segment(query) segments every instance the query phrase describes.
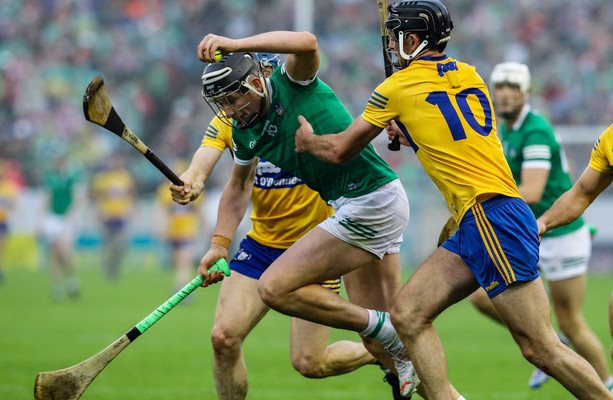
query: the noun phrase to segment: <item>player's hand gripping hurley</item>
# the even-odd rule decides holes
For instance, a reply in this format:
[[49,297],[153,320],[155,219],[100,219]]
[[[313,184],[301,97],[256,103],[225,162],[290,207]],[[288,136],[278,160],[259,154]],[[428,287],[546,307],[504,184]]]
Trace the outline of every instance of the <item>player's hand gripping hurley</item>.
[[[125,348],[203,283],[204,279],[202,275],[199,275],[129,331],[99,353],[80,363],[69,368],[53,371],[41,372],[37,375],[34,388],[34,396],[36,400],[74,400],[79,399],[88,386],[103,369]],[[227,277],[231,274],[226,260],[222,258],[215,263],[208,271],[222,271]]]
[[89,84],[83,98],[83,109],[86,120],[101,126],[114,133],[129,143],[139,151],[173,183],[178,186],[184,186],[184,184],[172,170],[161,160],[125,125],[115,110],[108,96],[102,76],[96,76]]

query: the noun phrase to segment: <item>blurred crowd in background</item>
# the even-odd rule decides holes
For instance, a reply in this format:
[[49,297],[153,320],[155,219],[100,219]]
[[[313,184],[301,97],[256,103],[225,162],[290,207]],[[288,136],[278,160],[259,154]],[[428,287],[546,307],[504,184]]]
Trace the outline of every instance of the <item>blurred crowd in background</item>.
[[[143,202],[154,198],[164,178],[139,153],[114,135],[84,120],[81,98],[91,78],[102,74],[113,105],[126,124],[170,166],[177,160],[190,160],[213,114],[201,97],[200,76],[204,66],[197,58],[196,47],[207,32],[236,38],[268,30],[295,30],[295,1],[283,0],[3,0],[0,10],[0,156],[4,177],[23,190],[44,190],[45,175],[55,159],[63,158],[71,168],[79,169],[82,183],[90,194],[94,174],[106,168],[111,154],[121,157],[134,180],[134,191]],[[608,0],[447,0],[455,27],[447,54],[475,66],[486,82],[495,63],[514,60],[530,65],[533,78],[532,103],[550,118],[554,125],[609,125],[613,120],[613,8]],[[313,32],[317,35],[322,57],[320,77],[331,85],[354,116],[361,111],[372,91],[384,78],[377,10],[373,0],[313,0]],[[429,180],[406,151],[401,154],[387,152],[383,146],[382,155],[400,172],[409,190],[417,185],[429,185]],[[431,217],[438,221],[445,221],[443,198],[433,190],[432,195],[422,193],[417,201],[435,206],[412,217],[409,229]],[[206,186],[211,193],[224,186],[226,176],[220,167]],[[420,229],[432,229],[430,237],[436,237],[442,223]],[[146,206],[140,213],[151,212]],[[580,155],[587,161],[588,153]]]

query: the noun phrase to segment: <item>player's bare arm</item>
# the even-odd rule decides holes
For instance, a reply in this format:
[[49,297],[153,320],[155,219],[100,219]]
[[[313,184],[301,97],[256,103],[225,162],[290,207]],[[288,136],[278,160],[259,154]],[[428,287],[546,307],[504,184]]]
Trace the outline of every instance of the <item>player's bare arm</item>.
[[218,281],[223,279],[223,275],[215,272],[208,274],[208,269],[220,258],[228,259],[228,247],[246,211],[250,198],[253,187],[257,164],[257,158],[252,164],[244,166],[234,164],[232,175],[229,182],[226,186],[219,202],[217,221],[210,249],[201,259],[199,267],[199,272],[205,279],[203,286],[207,286]]
[[345,131],[335,134],[315,135],[312,127],[308,121],[302,115],[299,118],[300,127],[296,132],[295,140],[296,146],[296,151],[300,153],[309,152],[320,160],[332,163],[341,164],[349,161],[361,151],[380,133],[382,129],[364,120],[361,116],[355,119],[349,127]]
[[187,170],[179,176],[185,185],[181,186],[170,184],[170,189],[173,201],[183,205],[196,200],[204,190],[204,185],[213,169],[218,161],[222,153],[219,149],[209,146],[203,146],[196,151]]
[[215,52],[220,49],[223,54],[240,51],[266,52],[288,54],[285,62],[287,72],[294,80],[305,81],[314,77],[319,69],[319,54],[316,36],[308,32],[273,31],[238,39],[232,39],[212,34],[208,34],[203,38],[198,47],[198,58],[204,62],[215,62]]
[[542,215],[537,221],[540,235],[556,227],[570,223],[580,217],[587,208],[596,198],[605,189],[613,182],[613,174],[602,173],[588,166],[579,179],[571,189],[558,198],[551,208]]
[[539,203],[544,193],[549,173],[549,169],[539,168],[522,168],[521,175],[521,184],[517,187],[524,200],[529,204],[535,204]]

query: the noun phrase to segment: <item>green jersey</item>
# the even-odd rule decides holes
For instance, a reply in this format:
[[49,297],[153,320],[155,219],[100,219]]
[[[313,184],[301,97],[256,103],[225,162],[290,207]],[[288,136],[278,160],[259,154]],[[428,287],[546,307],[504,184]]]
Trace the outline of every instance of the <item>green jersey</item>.
[[[540,217],[546,210],[550,208],[557,198],[572,187],[572,183],[568,173],[568,166],[566,156],[549,123],[541,116],[531,111],[529,106],[525,106],[517,122],[508,130],[505,122],[502,123],[501,132],[504,152],[516,183],[521,186],[521,174],[522,168],[540,168],[549,169],[549,174],[542,198],[537,204],[531,204],[530,207],[536,218]],[[585,223],[581,218],[565,226],[557,227],[543,236],[557,236],[572,232],[578,229]]]
[[397,178],[396,174],[376,152],[370,144],[350,161],[344,164],[334,164],[321,161],[308,153],[296,153],[295,148],[295,132],[299,127],[298,116],[303,115],[311,124],[316,134],[336,133],[344,131],[354,120],[328,85],[318,78],[303,83],[292,81],[283,67],[276,69],[269,81],[269,88],[271,101],[268,113],[255,127],[248,129],[233,129],[232,137],[235,162],[241,165],[249,165],[256,156],[270,162],[301,179],[313,190],[318,192],[324,200],[335,200],[342,196],[353,198],[364,195]]
[[78,181],[80,181],[80,175],[78,171],[74,169],[68,168],[64,170],[60,170],[52,169],[47,171],[45,177],[45,185],[50,197],[50,204],[49,208],[55,215],[64,215],[68,214],[69,209],[73,202],[74,196],[73,190]]

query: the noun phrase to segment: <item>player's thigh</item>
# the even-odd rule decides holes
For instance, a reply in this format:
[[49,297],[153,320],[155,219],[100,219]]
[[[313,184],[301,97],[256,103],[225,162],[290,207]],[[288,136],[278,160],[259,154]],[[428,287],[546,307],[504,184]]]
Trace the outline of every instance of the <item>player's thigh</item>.
[[282,254],[264,273],[260,279],[262,285],[289,292],[310,284],[317,283],[342,276],[360,267],[373,260],[375,256],[365,250],[349,244],[337,238],[319,227],[315,227]]
[[234,337],[245,337],[257,324],[262,319],[269,309],[263,302],[258,293],[258,281],[234,271],[231,275],[223,280],[218,300],[215,316],[215,328],[223,331],[226,335]]
[[330,327],[293,317],[291,319],[290,342],[290,351],[292,360],[298,360],[302,359],[311,360],[320,360],[325,358],[327,348],[329,344],[330,331]]
[[374,259],[361,267],[343,276],[343,278],[349,300],[353,303],[364,307],[384,311],[389,311],[395,298],[402,286],[399,253],[385,255],[382,260]]
[[478,282],[469,268],[460,256],[440,246],[415,272],[400,291],[394,303],[394,310],[396,315],[408,314],[413,318],[419,318],[426,322],[430,322],[444,310],[450,306],[463,299],[479,287]]
[[568,318],[581,313],[581,309],[585,295],[586,290],[587,276],[583,274],[572,278],[554,281],[549,281],[549,290],[551,301],[557,316],[563,318],[567,317]]
[[479,289],[470,294],[469,299],[471,303],[472,304],[480,310],[486,308],[491,305],[491,301],[487,294],[483,288],[479,288]]
[[494,306],[516,341],[521,345],[524,340],[544,342],[548,340],[554,340],[556,336],[551,326],[550,309],[548,297],[540,277],[534,280],[525,282],[516,282],[491,299]]

